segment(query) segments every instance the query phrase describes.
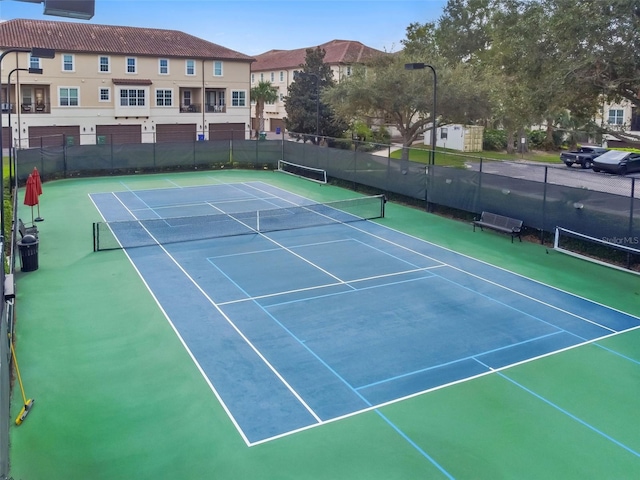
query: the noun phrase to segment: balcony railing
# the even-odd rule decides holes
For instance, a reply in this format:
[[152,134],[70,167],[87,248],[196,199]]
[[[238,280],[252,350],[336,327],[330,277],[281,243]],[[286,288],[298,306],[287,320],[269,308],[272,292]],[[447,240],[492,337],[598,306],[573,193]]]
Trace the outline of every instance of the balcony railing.
[[201,105],[199,104],[192,103],[188,105],[181,105],[180,110],[181,113],[200,113],[202,112]]
[[21,112],[27,114],[36,113],[49,113],[51,112],[49,103],[21,103]]
[[206,105],[206,112],[211,113],[226,113],[226,106],[224,105]]

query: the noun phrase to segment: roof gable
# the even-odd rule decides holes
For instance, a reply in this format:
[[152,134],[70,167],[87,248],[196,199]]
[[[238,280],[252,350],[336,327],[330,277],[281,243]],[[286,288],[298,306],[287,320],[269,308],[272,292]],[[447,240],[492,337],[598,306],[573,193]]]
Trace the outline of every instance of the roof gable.
[[179,31],[148,28],[101,25],[82,23],[15,19],[0,23],[0,49],[41,47],[66,52],[112,54],[150,56],[184,57],[188,58],[250,61],[254,59],[243,54]]

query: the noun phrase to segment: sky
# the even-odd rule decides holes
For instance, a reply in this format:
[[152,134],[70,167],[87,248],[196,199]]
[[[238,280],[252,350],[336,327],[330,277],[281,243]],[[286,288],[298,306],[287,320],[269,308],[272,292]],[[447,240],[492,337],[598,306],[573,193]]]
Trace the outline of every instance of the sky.
[[[335,39],[358,41],[370,47],[390,52],[402,49],[401,41],[406,37],[406,28],[412,23],[423,23],[436,20],[441,16],[446,0],[255,0],[95,0],[95,16],[87,22],[97,24],[155,28],[178,30],[250,56],[257,55],[273,49],[287,50],[312,47]],[[60,21],[75,21],[43,14],[43,4],[22,2],[14,0],[0,0],[0,21],[21,18]]]

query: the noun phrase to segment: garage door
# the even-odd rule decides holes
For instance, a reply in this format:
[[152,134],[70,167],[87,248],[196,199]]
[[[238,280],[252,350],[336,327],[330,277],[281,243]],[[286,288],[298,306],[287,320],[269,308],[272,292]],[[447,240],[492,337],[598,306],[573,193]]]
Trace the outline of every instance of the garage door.
[[278,128],[282,131],[284,131],[285,127],[285,123],[283,119],[271,119],[270,122],[270,131],[275,132]]
[[41,147],[62,146],[66,144],[67,146],[78,145],[80,144],[80,126],[48,126],[34,127],[36,126],[28,128],[29,143],[29,147],[34,148]]
[[193,142],[197,140],[196,129],[196,124],[158,124],[156,127],[156,143],[185,142]]
[[245,123],[226,123],[222,124],[209,124],[209,140],[234,140],[245,139]]
[[141,125],[98,125],[96,128],[96,144],[136,144],[141,143]]

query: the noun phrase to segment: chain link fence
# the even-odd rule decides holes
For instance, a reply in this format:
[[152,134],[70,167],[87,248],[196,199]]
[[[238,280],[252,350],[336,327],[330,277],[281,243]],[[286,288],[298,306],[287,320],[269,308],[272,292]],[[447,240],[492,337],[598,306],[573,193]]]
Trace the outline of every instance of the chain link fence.
[[[486,157],[453,153],[437,152],[435,164],[423,163],[393,157],[391,146],[355,140],[326,138],[310,135],[292,134],[269,137],[277,139],[248,139],[249,135],[230,132],[223,140],[196,140],[188,142],[68,145],[61,141],[58,146],[24,149],[16,152],[16,172],[18,181],[24,182],[35,165],[44,179],[84,176],[205,169],[236,168],[275,169],[279,159],[306,166],[324,169],[330,178],[354,189],[364,189],[392,194],[425,206],[445,207],[476,215],[486,211],[523,220],[526,227],[542,232],[552,232],[557,225],[599,238],[616,238],[632,246],[640,241],[640,194],[635,178],[605,175],[585,170],[569,169],[561,165],[543,165],[526,162],[493,161]],[[406,148],[407,155],[401,157],[409,158],[412,149]]]

